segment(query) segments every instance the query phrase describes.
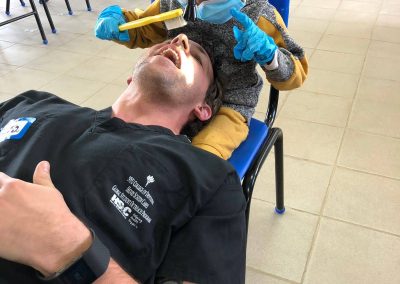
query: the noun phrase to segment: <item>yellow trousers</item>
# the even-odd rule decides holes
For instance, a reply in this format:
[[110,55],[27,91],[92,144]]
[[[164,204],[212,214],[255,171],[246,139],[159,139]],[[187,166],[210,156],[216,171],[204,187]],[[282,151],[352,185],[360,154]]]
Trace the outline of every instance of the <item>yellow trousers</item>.
[[247,137],[249,129],[245,119],[239,112],[227,107],[221,107],[220,111],[216,115],[208,125],[204,128],[193,138],[192,143],[195,146],[212,153],[226,160],[230,157],[232,153]]

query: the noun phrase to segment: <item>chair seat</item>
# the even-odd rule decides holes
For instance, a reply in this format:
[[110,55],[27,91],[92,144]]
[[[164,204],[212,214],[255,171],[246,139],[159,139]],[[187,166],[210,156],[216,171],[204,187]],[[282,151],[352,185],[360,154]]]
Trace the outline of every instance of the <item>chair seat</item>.
[[267,125],[263,122],[253,118],[250,120],[249,133],[247,138],[233,153],[230,159],[228,160],[233,166],[236,170],[241,180],[250,166],[263,142],[264,142],[268,134],[269,129]]

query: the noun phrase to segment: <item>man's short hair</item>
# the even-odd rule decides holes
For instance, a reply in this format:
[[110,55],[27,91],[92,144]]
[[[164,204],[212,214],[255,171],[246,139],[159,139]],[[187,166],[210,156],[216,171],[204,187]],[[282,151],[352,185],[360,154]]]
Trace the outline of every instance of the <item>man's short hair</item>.
[[207,121],[202,121],[197,118],[193,121],[186,124],[180,133],[187,136],[191,139],[198,134],[203,127],[209,123],[212,119],[218,112],[222,104],[223,93],[223,89],[222,84],[217,75],[217,71],[215,67],[215,63],[212,54],[212,50],[211,46],[209,46],[202,44],[202,46],[206,51],[210,58],[213,69],[214,78],[207,90],[205,98],[205,102],[210,106],[212,113],[211,117]]

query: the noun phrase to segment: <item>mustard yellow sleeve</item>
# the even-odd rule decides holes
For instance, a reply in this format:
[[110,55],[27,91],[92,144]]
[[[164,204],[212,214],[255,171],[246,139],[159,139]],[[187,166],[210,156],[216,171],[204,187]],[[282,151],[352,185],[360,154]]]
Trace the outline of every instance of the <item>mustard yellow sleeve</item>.
[[192,140],[192,144],[197,147],[212,153],[226,160],[230,157],[233,151],[246,139],[249,130],[245,119],[239,112],[227,107],[221,107],[220,111],[216,115],[207,126],[200,131]]
[[269,82],[278,90],[290,90],[301,86],[307,77],[308,69],[308,62],[304,53],[304,50],[296,43],[293,40],[289,35],[285,24],[278,11],[274,9],[275,19],[267,19],[261,15],[257,23],[257,26],[274,39],[275,43],[279,48],[277,56],[278,56],[278,68],[274,70],[268,70],[262,66],[261,66],[264,71]]
[[[159,22],[137,28],[128,30],[130,41],[126,42],[116,41],[118,43],[126,46],[129,48],[146,48],[158,43],[162,42],[167,39],[167,31],[165,27],[163,22]],[[126,19],[126,23],[132,21],[146,17],[160,14],[160,0],[156,0],[147,8],[143,11],[138,9],[131,11],[123,9],[123,13]]]

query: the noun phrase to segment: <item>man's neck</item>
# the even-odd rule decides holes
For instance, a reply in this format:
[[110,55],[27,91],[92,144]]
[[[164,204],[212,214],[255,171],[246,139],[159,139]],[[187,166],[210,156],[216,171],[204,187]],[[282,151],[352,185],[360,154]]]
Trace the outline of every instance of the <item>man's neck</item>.
[[125,91],[112,106],[113,116],[123,120],[128,123],[136,123],[144,125],[158,125],[170,129],[175,134],[179,134],[183,126],[187,120],[187,116],[186,116],[174,109],[174,110],[169,107],[149,102],[143,98],[140,94],[134,94],[133,92]]

